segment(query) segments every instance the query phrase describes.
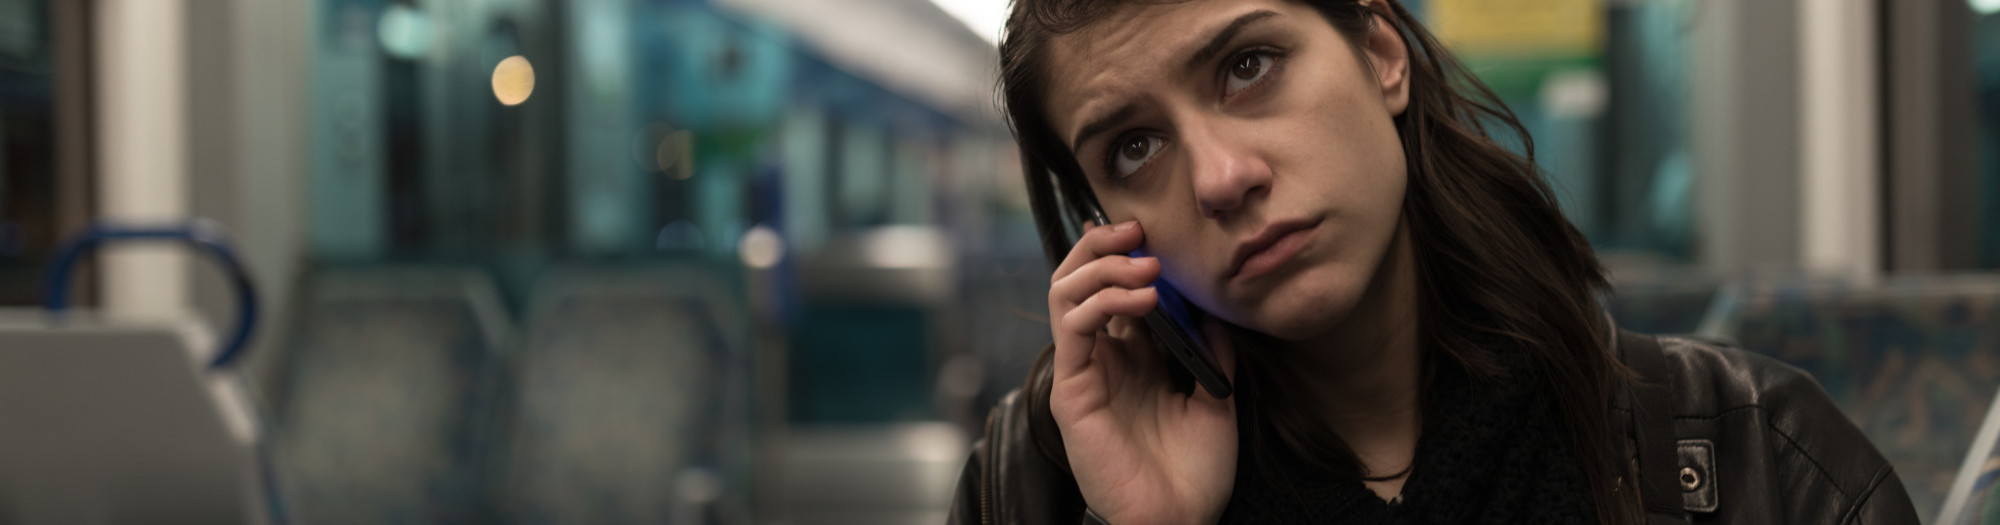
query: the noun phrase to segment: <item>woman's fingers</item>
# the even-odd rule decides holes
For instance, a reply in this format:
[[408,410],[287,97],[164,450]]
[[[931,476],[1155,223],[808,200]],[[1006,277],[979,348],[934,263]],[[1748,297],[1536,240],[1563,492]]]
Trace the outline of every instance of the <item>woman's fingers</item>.
[[1113,316],[1142,317],[1155,307],[1158,297],[1157,292],[1152,286],[1138,289],[1104,288],[1065,314],[1062,320],[1065,330],[1074,335],[1094,336],[1109,323]]
[[1143,240],[1142,229],[1135,220],[1108,226],[1090,227],[1081,237],[1052,275],[1052,281],[1060,281],[1087,263],[1109,255],[1123,255],[1139,248]]
[[1080,373],[1091,361],[1091,354],[1097,346],[1095,337],[1116,316],[1139,317],[1152,310],[1158,299],[1156,290],[1149,287],[1139,289],[1105,288],[1094,294],[1066,312],[1057,320],[1056,337],[1055,373],[1058,380]]
[[1050,290],[1050,311],[1056,313],[1081,303],[1099,291],[1108,287],[1135,289],[1150,285],[1159,275],[1161,268],[1156,258],[1115,255],[1100,258],[1084,264],[1064,278],[1052,283]]
[[1112,317],[1123,315],[1142,315],[1151,309],[1157,300],[1156,292],[1148,288],[1142,289],[1158,276],[1160,269],[1158,261],[1151,258],[1134,258],[1123,255],[1139,248],[1144,235],[1136,222],[1089,228],[1053,274],[1049,302],[1053,334],[1056,342],[1055,371],[1058,380],[1079,373],[1090,363],[1097,337]]

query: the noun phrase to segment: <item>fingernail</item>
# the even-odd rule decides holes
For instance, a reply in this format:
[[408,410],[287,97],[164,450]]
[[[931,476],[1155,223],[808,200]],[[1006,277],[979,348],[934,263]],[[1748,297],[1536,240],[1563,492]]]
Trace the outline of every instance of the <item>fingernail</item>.
[[1152,258],[1148,257],[1133,257],[1128,260],[1129,263],[1136,266],[1142,266],[1148,264]]
[[1114,226],[1114,231],[1126,231],[1137,225],[1136,221],[1128,221]]

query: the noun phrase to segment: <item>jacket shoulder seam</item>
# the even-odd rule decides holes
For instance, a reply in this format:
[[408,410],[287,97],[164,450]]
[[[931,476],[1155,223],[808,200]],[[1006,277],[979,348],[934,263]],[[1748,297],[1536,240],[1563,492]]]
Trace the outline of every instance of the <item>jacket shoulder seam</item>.
[[[1794,438],[1771,422],[1767,412],[1764,422],[1766,427],[1773,433],[1783,438],[1791,448],[1813,466],[1814,470],[1838,493],[1846,499],[1846,504],[1851,505],[1855,499],[1854,495],[1847,493],[1832,475],[1816,457],[1806,451]],[[1756,406],[1757,409],[1762,410],[1762,406]]]
[[1870,478],[1870,482],[1857,498],[1853,497],[1840,522],[1845,523],[1855,523],[1859,518],[1859,512],[1865,505],[1882,483],[1887,480],[1893,466],[1885,461]]

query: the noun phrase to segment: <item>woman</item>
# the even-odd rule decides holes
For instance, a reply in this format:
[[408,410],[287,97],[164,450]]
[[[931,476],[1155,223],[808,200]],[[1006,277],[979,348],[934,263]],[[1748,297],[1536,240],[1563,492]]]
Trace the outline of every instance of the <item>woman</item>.
[[[952,520],[961,523],[1396,523],[1400,522],[1633,523],[1662,519],[1754,523],[1916,523],[1909,499],[1891,468],[1807,375],[1765,358],[1706,342],[1630,334],[1613,328],[1597,299],[1607,282],[1585,240],[1563,217],[1531,160],[1500,147],[1489,129],[1527,137],[1517,120],[1394,0],[1016,0],[1001,50],[1003,95],[1023,155],[1034,211],[1054,271],[1048,303],[1054,343],[1043,353],[1023,390],[996,406],[963,477]],[[1238,393],[1223,399],[1176,379],[1139,318],[1155,307],[1155,278],[1173,283],[1207,317],[1202,332]],[[1113,223],[1090,228],[1072,246],[1061,216],[1092,194]]]

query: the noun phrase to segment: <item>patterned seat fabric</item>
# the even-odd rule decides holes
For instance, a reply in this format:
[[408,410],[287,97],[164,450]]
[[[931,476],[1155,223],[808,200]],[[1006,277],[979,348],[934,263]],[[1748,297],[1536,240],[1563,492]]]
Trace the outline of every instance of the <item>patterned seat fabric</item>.
[[1811,372],[1895,466],[1925,519],[1938,510],[2000,384],[2000,283],[1954,280],[1950,281],[1905,281],[1868,289],[1821,285],[1764,285],[1748,287],[1733,301],[1728,333],[1747,349],[1770,355]]
[[584,279],[554,278],[540,285],[519,359],[513,364],[514,404],[508,444],[496,461],[507,469],[496,505],[509,521],[517,523],[708,523],[723,515],[747,513],[749,434],[746,386],[747,355],[740,332],[744,314],[719,292],[704,293],[715,277],[686,272],[661,275],[643,274]]
[[[473,450],[480,446],[474,431],[495,341],[465,289],[435,283],[483,283],[476,274],[449,273],[417,275],[399,273],[321,276],[309,287],[290,346],[281,402],[277,404],[275,455],[282,486],[294,516],[303,521],[330,523],[472,523],[482,521],[479,497],[482,491]],[[433,283],[412,288],[412,281]]]

